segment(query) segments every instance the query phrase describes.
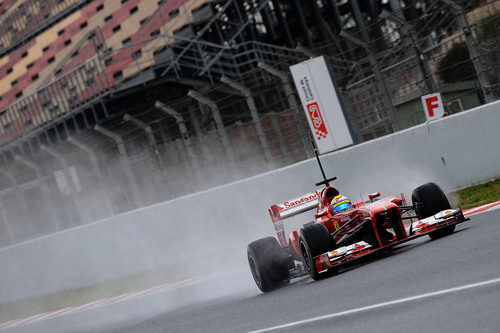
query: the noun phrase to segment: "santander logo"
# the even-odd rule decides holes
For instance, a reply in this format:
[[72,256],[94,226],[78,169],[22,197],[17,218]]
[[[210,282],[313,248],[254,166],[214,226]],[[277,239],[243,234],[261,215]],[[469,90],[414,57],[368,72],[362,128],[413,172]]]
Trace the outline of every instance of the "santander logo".
[[283,204],[277,205],[278,206],[278,210],[280,211],[294,207],[318,198],[319,196],[318,192],[314,192],[314,193],[307,194],[299,198],[284,202]]

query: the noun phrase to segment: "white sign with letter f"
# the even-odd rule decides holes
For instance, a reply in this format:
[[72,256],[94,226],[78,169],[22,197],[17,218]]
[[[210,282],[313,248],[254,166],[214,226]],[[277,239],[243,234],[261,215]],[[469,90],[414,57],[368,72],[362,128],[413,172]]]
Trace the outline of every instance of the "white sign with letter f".
[[440,93],[435,93],[433,94],[425,95],[421,97],[422,102],[426,117],[427,121],[438,119],[444,117],[444,109],[442,99]]

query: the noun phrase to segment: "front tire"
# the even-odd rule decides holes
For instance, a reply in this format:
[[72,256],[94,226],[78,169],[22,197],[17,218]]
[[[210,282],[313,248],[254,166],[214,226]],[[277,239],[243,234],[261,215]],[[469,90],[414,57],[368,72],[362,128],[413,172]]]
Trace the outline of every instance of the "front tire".
[[[444,210],[452,208],[446,196],[440,187],[434,183],[430,182],[420,186],[413,190],[412,195],[412,202],[417,214],[418,219],[426,218],[434,215]],[[455,224],[429,233],[429,237],[432,239],[437,239],[453,233],[455,229]]]
[[302,256],[304,267],[312,279],[317,280],[329,274],[324,273],[320,275],[317,270],[315,265],[314,258],[315,257],[333,249],[334,245],[329,233],[325,226],[319,223],[304,226],[300,231],[299,238],[299,245]]
[[290,275],[288,265],[288,255],[285,249],[283,249],[274,237],[267,237],[255,241],[249,244],[247,248],[247,256],[251,272],[257,287],[264,293],[285,285],[289,283],[290,279]]

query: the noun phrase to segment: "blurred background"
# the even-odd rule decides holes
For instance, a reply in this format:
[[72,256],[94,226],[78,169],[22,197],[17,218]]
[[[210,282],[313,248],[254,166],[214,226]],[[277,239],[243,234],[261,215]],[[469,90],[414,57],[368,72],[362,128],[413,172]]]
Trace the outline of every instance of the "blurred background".
[[0,247],[4,247],[129,211],[214,187],[311,158],[308,127],[288,67],[315,56],[325,55],[331,64],[344,100],[357,144],[425,122],[420,96],[440,91],[448,115],[500,99],[500,1],[480,0],[110,0],[79,1],[75,0],[2,0],[0,6]]

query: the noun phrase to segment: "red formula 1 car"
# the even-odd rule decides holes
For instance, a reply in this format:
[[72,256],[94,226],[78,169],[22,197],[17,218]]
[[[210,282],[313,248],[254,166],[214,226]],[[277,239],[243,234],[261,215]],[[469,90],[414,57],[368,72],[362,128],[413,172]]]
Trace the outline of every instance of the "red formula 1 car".
[[[264,292],[286,285],[292,279],[309,274],[315,280],[332,275],[339,266],[360,258],[425,235],[435,239],[454,233],[456,224],[470,220],[465,218],[460,207],[452,209],[447,198],[439,186],[433,183],[426,183],[416,188],[412,193],[412,206],[407,205],[403,193],[400,197],[392,196],[376,200],[380,196],[380,192],[369,195],[369,201],[352,204],[348,210],[332,215],[330,203],[340,192],[328,184],[337,178],[326,179],[321,168],[325,180],[315,185],[326,185],[323,189],[280,204],[271,206],[269,210],[278,238],[268,237],[254,241],[248,245],[247,253],[250,270],[259,289]],[[306,224],[302,228],[292,231],[287,242],[283,224],[283,219],[315,209],[314,221]]]

